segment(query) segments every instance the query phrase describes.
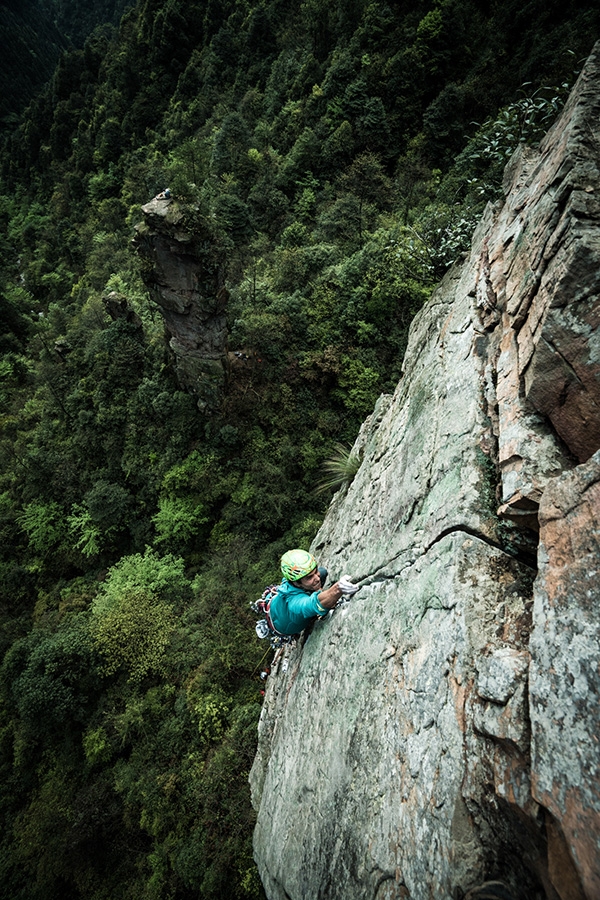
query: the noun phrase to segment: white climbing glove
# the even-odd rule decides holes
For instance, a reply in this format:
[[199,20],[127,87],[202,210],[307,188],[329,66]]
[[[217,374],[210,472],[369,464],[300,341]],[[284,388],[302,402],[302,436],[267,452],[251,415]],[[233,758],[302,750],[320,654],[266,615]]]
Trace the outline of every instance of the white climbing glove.
[[347,597],[354,595],[359,589],[359,586],[352,583],[349,575],[343,575],[337,583],[338,588],[341,590],[343,595]]

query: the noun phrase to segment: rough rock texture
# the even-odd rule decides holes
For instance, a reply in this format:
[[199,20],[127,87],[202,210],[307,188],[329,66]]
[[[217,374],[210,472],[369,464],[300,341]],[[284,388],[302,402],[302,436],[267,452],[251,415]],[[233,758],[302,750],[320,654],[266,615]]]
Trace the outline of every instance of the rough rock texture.
[[598,331],[600,268],[600,59],[597,51],[589,60],[563,114],[538,151],[520,151],[506,170],[506,202],[487,212],[475,236],[470,259],[449,274],[413,324],[402,379],[393,397],[382,397],[357,438],[364,462],[348,490],[337,494],[312,549],[336,577],[349,572],[363,589],[279,658],[268,683],[251,783],[256,810],[255,855],[269,900],[391,900],[395,898],[459,900],[491,880],[503,883],[492,896],[578,900],[600,899],[600,710],[598,702],[600,596],[600,336]]
[[552,481],[544,492],[540,509],[539,575],[535,583],[534,604],[534,627],[531,642],[530,698],[531,702],[533,796],[560,822],[588,897],[600,897],[600,712],[597,707],[600,694],[600,455],[599,451],[586,463]]
[[187,222],[181,206],[164,192],[141,208],[145,219],[136,228],[135,247],[147,264],[143,276],[152,297],[160,307],[170,339],[170,347],[174,355],[176,372],[181,386],[197,396],[199,409],[217,408],[224,389],[228,367],[226,319],[227,294],[221,262],[215,255],[213,244],[198,222]]

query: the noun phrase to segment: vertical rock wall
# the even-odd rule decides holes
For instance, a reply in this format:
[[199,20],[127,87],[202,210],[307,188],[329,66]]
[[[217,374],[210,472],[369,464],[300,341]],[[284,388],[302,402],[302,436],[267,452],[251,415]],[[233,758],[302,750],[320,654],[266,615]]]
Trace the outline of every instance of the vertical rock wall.
[[251,780],[256,809],[255,854],[269,900],[390,900],[394,898],[457,900],[488,879],[503,881],[507,896],[573,900],[600,899],[600,716],[598,702],[600,682],[600,337],[598,331],[600,268],[600,62],[597,50],[591,57],[561,117],[538,151],[524,150],[514,157],[506,173],[506,202],[486,214],[474,238],[470,259],[449,274],[413,324],[403,377],[393,397],[382,397],[358,438],[364,461],[350,488],[336,495],[313,548],[334,579],[347,572],[364,585],[356,597],[322,621],[278,662],[268,684]]

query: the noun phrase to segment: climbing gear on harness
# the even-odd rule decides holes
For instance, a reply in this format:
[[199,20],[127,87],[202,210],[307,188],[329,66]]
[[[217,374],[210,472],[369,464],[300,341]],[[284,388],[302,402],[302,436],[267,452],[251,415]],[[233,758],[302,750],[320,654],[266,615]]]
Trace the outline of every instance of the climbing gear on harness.
[[295,549],[285,553],[281,559],[281,569],[284,578],[291,582],[295,582],[304,577],[317,568],[317,561],[314,556],[307,551]]
[[268,637],[269,633],[269,627],[267,621],[264,619],[260,619],[257,623],[255,628],[257,636],[261,639]]
[[255,628],[257,636],[261,639],[269,638],[271,647],[275,650],[286,644],[292,643],[296,639],[297,635],[288,635],[278,632],[273,625],[270,614],[270,606],[273,598],[278,592],[279,585],[271,585],[265,589],[260,599],[250,604],[252,611],[259,615],[265,616],[258,621]]

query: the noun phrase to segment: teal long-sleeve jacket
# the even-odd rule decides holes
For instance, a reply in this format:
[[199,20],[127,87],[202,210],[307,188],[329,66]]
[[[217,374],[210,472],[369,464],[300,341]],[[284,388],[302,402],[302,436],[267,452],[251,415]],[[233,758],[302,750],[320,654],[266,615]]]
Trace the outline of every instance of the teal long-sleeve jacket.
[[303,630],[315,616],[322,616],[329,611],[319,604],[318,596],[322,589],[309,594],[296,585],[284,579],[279,586],[277,593],[271,602],[270,609],[270,616],[276,630],[283,634],[296,634]]

